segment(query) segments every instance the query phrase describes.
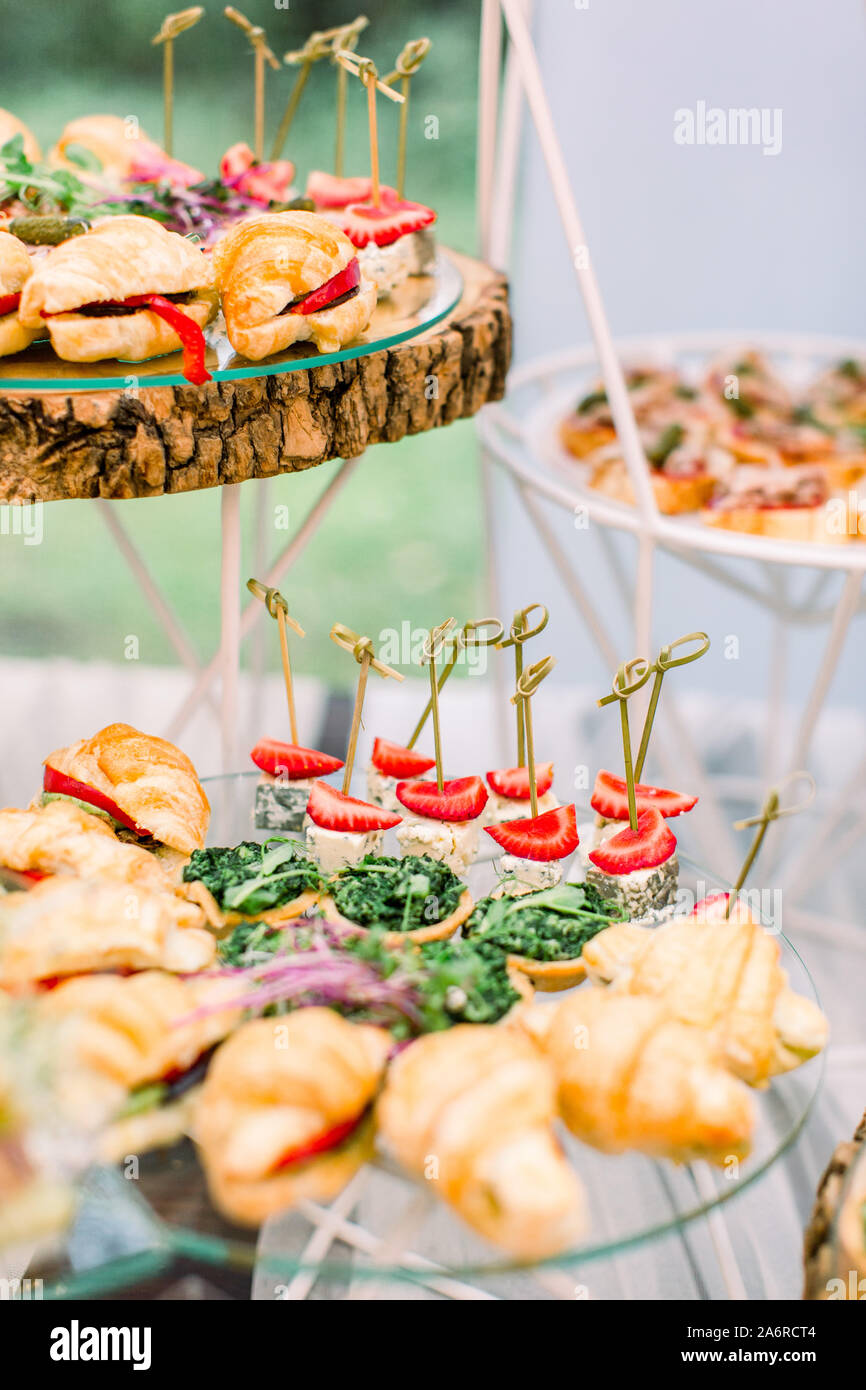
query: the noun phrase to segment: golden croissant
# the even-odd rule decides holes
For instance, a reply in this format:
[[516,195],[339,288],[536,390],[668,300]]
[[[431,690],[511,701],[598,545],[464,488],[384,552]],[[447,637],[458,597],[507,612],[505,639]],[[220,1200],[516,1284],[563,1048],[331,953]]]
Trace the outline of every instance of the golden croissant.
[[720,1165],[748,1154],[756,1118],[753,1098],[745,1084],[732,1075],[720,1059],[709,1033],[670,1017],[663,1001],[597,988],[583,988],[554,1008],[537,1005],[522,1021],[541,1044],[553,1066],[557,1082],[559,1109],[568,1127],[578,1138],[598,1149],[615,1153],[632,1149],[681,1162],[704,1159]]
[[196,1115],[195,1132],[212,1197],[221,1211],[236,1222],[253,1225],[305,1198],[328,1200],[337,1194],[371,1154],[373,1131],[370,1107],[378,1089],[391,1045],[390,1034],[373,1026],[352,1024],[330,1009],[309,1006],[285,1017],[254,1020],[243,1025],[216,1053],[203,1088]]
[[478,1025],[459,1025],[447,1031],[429,1034],[412,1043],[392,1064],[376,1113],[384,1145],[408,1170],[431,1181],[431,1189],[443,1197],[474,1230],[518,1258],[533,1259],[552,1255],[573,1245],[585,1229],[585,1203],[581,1185],[567,1161],[553,1130],[556,1108],[554,1077],[547,1063],[529,1038],[515,1029]]
[[[63,982],[41,997],[38,1008],[42,1017],[67,1026],[67,1044],[76,1066],[75,1081],[79,1111],[87,1114],[113,1096],[114,1121],[104,1135],[102,1149],[104,1157],[115,1157],[172,1142],[185,1130],[210,1050],[236,1026],[242,1014],[232,1004],[239,990],[232,978],[209,975],[181,979],[156,969],[125,976],[106,974],[83,975]],[[140,1102],[123,1115],[124,1100],[138,1089]]]
[[653,930],[622,923],[607,928],[585,945],[582,955],[590,978],[635,995],[650,995],[662,1000],[673,1018],[709,1030],[732,1072],[752,1085],[764,1086],[770,1077],[791,1070],[824,1048],[828,1024],[816,1003],[792,991],[780,962],[780,944],[751,917],[746,906],[738,901],[728,921],[723,918],[724,902],[718,911],[673,920]]
[[0,301],[6,301],[0,314],[0,356],[10,355],[23,350],[43,331],[40,325],[27,327],[22,324],[18,315],[18,307],[22,289],[32,273],[34,264],[24,243],[8,231],[0,230]]
[[173,891],[171,881],[157,857],[139,846],[119,841],[108,822],[96,814],[90,814],[72,801],[61,799],[26,809],[0,808],[0,865],[19,872],[45,875],[72,874],[81,877],[140,884],[158,891]]
[[213,936],[199,925],[204,919],[200,908],[174,895],[133,884],[87,880],[65,875],[43,881],[27,892],[13,892],[0,899],[0,987],[14,987],[56,977],[99,971],[138,970],[157,968],[179,973],[193,973],[207,968],[213,962],[216,948]]

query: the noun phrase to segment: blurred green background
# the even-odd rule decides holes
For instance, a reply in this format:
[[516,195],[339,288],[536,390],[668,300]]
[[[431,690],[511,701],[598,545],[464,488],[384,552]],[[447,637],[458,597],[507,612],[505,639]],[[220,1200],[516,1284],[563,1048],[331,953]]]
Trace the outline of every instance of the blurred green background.
[[[296,668],[344,687],[355,677],[327,636],[335,618],[373,635],[407,621],[426,627],[453,613],[462,621],[484,608],[477,459],[473,426],[466,423],[370,450],[284,586],[309,637],[295,645]],[[46,150],[73,116],[97,112],[137,116],[145,132],[162,142],[162,55],[150,42],[172,5],[164,0],[0,0],[3,82],[0,103],[29,125]],[[142,662],[174,663],[174,653],[116,549],[97,507],[85,501],[46,504],[42,544],[26,546],[22,537],[4,535],[0,550],[0,651],[6,656],[61,656],[121,661],[127,635],[138,635]],[[412,87],[406,195],[437,208],[441,241],[472,254],[475,249],[474,180],[479,4],[442,0],[434,6],[411,0],[370,0],[361,9],[371,19],[358,48],[388,72],[405,41],[427,34],[434,46]],[[226,147],[240,139],[252,143],[253,62],[249,42],[223,15],[223,5],[210,3],[200,24],[175,44],[175,154],[211,174]],[[202,654],[207,656],[219,637],[219,490],[197,493],[116,504],[118,513]],[[284,154],[296,163],[301,186],[309,169],[333,167],[335,75],[324,62],[311,75]],[[236,7],[265,29],[276,55],[301,46],[310,31],[349,21],[359,11],[349,2],[244,0]],[[268,509],[288,506],[294,530],[339,466],[335,463],[271,482]],[[364,95],[351,84],[345,171],[367,173],[369,161]],[[297,69],[285,66],[267,76],[267,153]],[[382,100],[379,108],[381,175],[392,182],[396,155],[397,108]],[[254,481],[244,485],[245,573],[250,573]],[[424,138],[424,119],[431,114],[439,120],[439,140]],[[270,554],[277,554],[287,535],[270,527]],[[275,641],[268,665],[279,667]]]

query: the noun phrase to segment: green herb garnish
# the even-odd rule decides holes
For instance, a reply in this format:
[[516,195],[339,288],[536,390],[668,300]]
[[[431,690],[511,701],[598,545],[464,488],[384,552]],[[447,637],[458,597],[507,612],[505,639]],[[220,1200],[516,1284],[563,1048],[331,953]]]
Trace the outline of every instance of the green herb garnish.
[[753,417],[755,413],[755,407],[747,400],[737,396],[733,397],[724,397],[726,403],[735,415],[742,419],[749,419]]
[[661,468],[667,460],[670,455],[682,442],[685,437],[685,429],[680,423],[672,423],[664,429],[652,449],[647,451],[647,459],[654,468]]
[[339,912],[351,921],[366,927],[378,926],[391,931],[407,931],[441,922],[455,910],[465,889],[464,885],[448,866],[426,855],[398,857],[366,855],[359,865],[343,869],[328,885]]
[[599,405],[607,404],[607,395],[605,390],[597,390],[588,394],[580,400],[576,408],[576,414],[585,414]]
[[246,841],[235,847],[212,848],[194,851],[183,872],[184,882],[200,881],[207,887],[221,908],[243,912],[249,916],[285,905],[309,890],[317,891],[324,883],[318,866],[307,856],[305,846],[297,841],[272,836],[262,844]]
[[804,404],[796,407],[791,414],[795,423],[808,425],[830,436],[834,435],[834,429],[816,417],[810,405]]
[[615,920],[625,920],[625,914],[608,904],[593,885],[582,883],[563,883],[549,889],[515,898],[486,898],[479,901],[465,925],[466,935],[473,944],[484,941],[503,951],[522,955],[538,961],[570,960],[579,956],[585,943]]
[[86,214],[91,209],[94,199],[93,192],[71,171],[31,162],[25,154],[23,135],[18,133],[0,147],[0,205],[10,202],[19,202],[31,212],[41,214],[51,213]]

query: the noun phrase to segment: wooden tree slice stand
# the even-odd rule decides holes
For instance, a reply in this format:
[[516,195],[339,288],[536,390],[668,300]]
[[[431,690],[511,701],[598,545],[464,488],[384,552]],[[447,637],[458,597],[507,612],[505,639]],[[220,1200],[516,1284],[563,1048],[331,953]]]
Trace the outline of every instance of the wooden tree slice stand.
[[511,324],[506,277],[478,261],[449,252],[464,278],[464,293],[453,311],[440,323],[407,342],[344,362],[254,378],[212,382],[202,387],[183,386],[141,387],[136,394],[115,390],[72,392],[0,391],[0,502],[82,498],[127,499],[190,491],[308,469],[332,459],[357,457],[370,445],[389,442],[473,416],[486,402],[502,399],[511,352]]
[[865,1113],[852,1139],[838,1145],[820,1182],[813,1211],[805,1234],[804,1249],[805,1282],[804,1295],[805,1300],[822,1300],[828,1297],[828,1281],[846,1275],[836,1267],[834,1234],[841,1201],[845,1193],[846,1183],[850,1170],[866,1142],[866,1115]]

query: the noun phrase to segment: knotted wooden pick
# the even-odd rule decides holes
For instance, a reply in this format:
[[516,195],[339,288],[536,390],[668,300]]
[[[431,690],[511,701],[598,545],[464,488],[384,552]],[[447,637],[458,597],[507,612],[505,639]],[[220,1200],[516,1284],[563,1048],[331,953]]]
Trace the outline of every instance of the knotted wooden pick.
[[629,811],[629,822],[632,830],[637,831],[637,816],[635,790],[635,776],[632,760],[631,743],[627,702],[629,698],[645,685],[654,667],[645,657],[637,657],[620,665],[613,679],[611,693],[599,699],[597,703],[601,707],[618,699],[620,706],[621,728]]
[[331,39],[338,30],[314,31],[301,49],[287,52],[283,57],[283,62],[288,65],[298,66],[299,70],[289,95],[274,142],[271,153],[271,160],[277,160],[281,154],[295,116],[313,64],[329,56],[331,49]]
[[[523,670],[523,644],[543,631],[549,620],[549,612],[543,604],[532,603],[515,613],[510,630],[509,637],[500,641],[499,646],[502,650],[513,646],[515,654],[515,685],[518,686]],[[521,767],[525,765],[525,742],[524,709],[522,704],[517,705],[517,765]],[[533,627],[530,615],[537,610],[543,615]]]
[[531,708],[531,697],[543,680],[552,670],[556,664],[553,656],[547,656],[534,663],[523,671],[517,681],[516,691],[512,699],[518,711],[522,711],[526,745],[526,751],[530,790],[531,816],[535,818],[538,814],[533,728]]
[[289,614],[287,601],[279,591],[272,587],[267,587],[254,577],[247,580],[247,588],[256,597],[263,601],[269,614],[277,620],[292,742],[297,745],[298,739],[294,694],[287,633],[287,624],[301,637],[305,637],[305,631]]
[[224,15],[247,35],[253,47],[255,64],[254,101],[254,151],[256,159],[260,162],[264,157],[265,76],[266,64],[275,70],[279,69],[280,63],[268,45],[264,29],[260,26],[255,25],[233,6],[225,6]]
[[164,130],[164,149],[167,154],[173,155],[173,119],[174,39],[199,22],[205,12],[203,6],[193,6],[166,16],[159,31],[152,40],[152,45],[163,45]]
[[337,60],[338,51],[351,52],[355,50],[361,34],[370,22],[365,15],[359,15],[353,22],[334,31],[330,47],[331,61],[336,69],[337,82],[336,97],[336,134],[334,172],[337,177],[342,177],[344,164],[347,69]]
[[351,727],[345,763],[342,792],[348,795],[359,733],[368,674],[371,668],[384,678],[390,677],[402,682],[404,676],[376,658],[372,641],[368,636],[361,636],[343,624],[335,622],[330,632],[330,637],[336,644],[352,654],[360,667]]
[[[651,732],[665,673],[672,668],[690,663],[701,658],[710,648],[710,637],[704,632],[699,631],[682,636],[661,649],[656,658],[654,665],[655,674],[635,765],[635,780],[640,781],[647,755]],[[673,651],[690,643],[697,643],[697,649],[678,657],[673,657]]]
[[456,620],[452,617],[441,624],[431,629],[425,639],[422,654],[422,664],[429,664],[431,689],[430,704],[433,721],[434,751],[436,763],[437,788],[441,794],[444,787],[444,781],[438,697],[439,690],[436,674],[436,661]]
[[[496,618],[484,618],[467,622],[460,631],[452,635],[451,655],[438,677],[437,690],[441,692],[448,678],[456,666],[461,651],[473,646],[497,646],[505,633],[502,624]],[[432,708],[432,696],[431,696],[407,744],[407,748],[413,748],[423,730]]]
[[399,77],[404,103],[401,109],[398,142],[397,177],[396,187],[398,195],[402,200],[404,195],[405,181],[408,116],[411,80],[432,47],[430,38],[423,37],[407,43],[397,58],[394,70],[383,79],[387,85],[392,85]]
[[[760,813],[755,816],[734,823],[734,829],[738,830],[758,826],[757,832],[728,898],[725,914],[725,919],[729,918],[734,904],[758,855],[769,825],[772,821],[798,814],[811,804],[816,793],[816,784],[811,774],[803,769],[789,773],[778,786],[770,789]],[[781,793],[785,787],[795,784],[798,780],[805,780],[808,790],[804,799],[796,805],[780,807]]]
[[383,92],[390,100],[402,104],[406,99],[379,79],[377,68],[370,58],[360,57],[354,53],[340,49],[334,55],[336,60],[349,72],[360,79],[367,90],[371,172],[371,201],[376,208],[380,206],[380,188],[376,96],[377,90]]

